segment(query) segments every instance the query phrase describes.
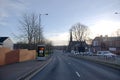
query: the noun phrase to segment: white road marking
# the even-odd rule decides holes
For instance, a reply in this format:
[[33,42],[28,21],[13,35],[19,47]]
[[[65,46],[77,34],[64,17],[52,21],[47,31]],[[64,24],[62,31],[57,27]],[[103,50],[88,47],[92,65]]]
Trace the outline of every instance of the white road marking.
[[80,75],[77,71],[76,73],[79,78],[80,76]]
[[[31,75],[26,74],[23,75],[17,78],[17,80],[21,80],[22,78],[25,80],[29,80],[39,72],[45,68],[51,61],[53,59],[50,59],[46,64],[42,64],[41,68],[37,69],[36,67],[37,70],[36,71],[34,70],[30,70],[32,71],[28,73]],[[31,72],[34,71],[34,73]],[[31,73],[32,73],[33,74],[31,74]],[[24,79],[24,78],[25,78],[26,79]]]

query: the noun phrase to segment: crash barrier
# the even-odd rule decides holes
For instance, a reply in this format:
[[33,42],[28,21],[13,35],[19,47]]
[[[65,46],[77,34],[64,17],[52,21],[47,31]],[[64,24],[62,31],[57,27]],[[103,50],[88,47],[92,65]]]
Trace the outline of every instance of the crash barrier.
[[94,56],[96,55],[92,56],[85,56],[77,54],[78,55],[76,55],[73,54],[68,56],[72,56],[78,58],[89,59],[90,60],[102,62],[107,63],[118,65],[120,65],[120,56],[118,56],[110,58],[108,57],[109,58],[102,56]]
[[34,50],[21,49],[15,50],[11,50],[7,48],[0,48],[0,65],[11,64],[12,63],[21,62],[29,60],[34,60],[36,57],[36,51]]

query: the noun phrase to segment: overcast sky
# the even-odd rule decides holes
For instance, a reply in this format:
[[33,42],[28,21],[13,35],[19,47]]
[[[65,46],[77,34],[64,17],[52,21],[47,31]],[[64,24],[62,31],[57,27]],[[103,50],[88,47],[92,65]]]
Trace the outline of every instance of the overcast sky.
[[47,39],[52,40],[55,45],[62,45],[67,44],[69,36],[69,31],[70,27],[78,22],[79,22],[86,25],[91,29],[92,33],[92,35],[90,36],[94,37],[102,34],[103,35],[112,34],[112,32],[119,28],[120,28],[120,14],[116,15],[115,12],[120,12],[120,0],[0,0],[0,36],[10,36],[15,43],[16,41],[14,38],[13,34],[18,35],[20,34],[19,28],[18,28],[20,25],[18,20],[21,19],[22,15],[25,13],[33,13],[33,12],[38,15],[39,14],[43,14],[48,13],[48,15],[47,16],[43,15],[41,17],[42,22],[41,22],[43,27],[44,35]]

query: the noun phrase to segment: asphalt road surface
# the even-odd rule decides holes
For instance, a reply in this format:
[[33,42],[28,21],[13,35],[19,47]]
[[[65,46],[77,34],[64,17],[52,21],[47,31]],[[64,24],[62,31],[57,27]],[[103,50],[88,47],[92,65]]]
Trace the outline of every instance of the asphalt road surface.
[[76,59],[68,56],[68,55],[63,53],[60,51],[55,51],[55,52],[52,57],[52,61],[41,71],[37,73],[34,77],[31,78],[31,80],[120,80],[120,70],[114,69],[107,66],[103,65],[93,62],[85,60],[80,59]]

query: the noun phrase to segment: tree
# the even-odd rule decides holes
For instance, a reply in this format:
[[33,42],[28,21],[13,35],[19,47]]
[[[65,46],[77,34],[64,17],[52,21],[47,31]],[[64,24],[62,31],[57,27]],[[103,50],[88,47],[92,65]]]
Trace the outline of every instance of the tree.
[[112,33],[111,36],[113,37],[117,36],[115,37],[119,37],[120,35],[120,29],[118,29]]
[[118,36],[120,36],[120,29],[117,29],[116,34]]
[[89,31],[88,27],[80,23],[76,23],[78,24],[73,25],[71,29],[72,30],[73,38],[77,41],[83,41],[87,39],[88,37]]
[[[30,47],[31,44],[37,45],[36,44],[40,43],[38,44],[42,43],[42,42],[44,38],[43,37],[42,31],[43,33],[42,28],[39,24],[39,22],[37,17],[34,13],[29,15],[27,14],[25,14],[23,15],[21,20],[19,21],[21,25],[20,27],[22,35],[23,35]],[[40,41],[39,39],[40,37]]]
[[45,42],[46,48],[46,50],[47,54],[51,54],[53,51],[53,45],[51,41],[46,40]]

